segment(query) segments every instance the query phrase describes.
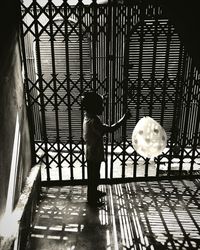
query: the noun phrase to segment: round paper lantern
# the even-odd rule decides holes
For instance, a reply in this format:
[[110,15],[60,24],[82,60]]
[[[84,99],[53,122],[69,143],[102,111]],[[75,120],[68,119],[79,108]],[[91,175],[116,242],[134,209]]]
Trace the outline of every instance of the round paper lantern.
[[144,157],[150,158],[155,157],[156,157],[162,153],[167,144],[167,136],[165,131],[163,127],[151,117],[143,117],[143,118],[139,120],[134,129],[132,135],[132,142],[133,146],[137,153]]

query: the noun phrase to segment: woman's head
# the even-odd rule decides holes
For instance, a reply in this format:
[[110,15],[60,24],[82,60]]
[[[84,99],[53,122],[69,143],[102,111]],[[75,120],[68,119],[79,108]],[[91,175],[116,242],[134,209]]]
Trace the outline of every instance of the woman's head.
[[103,100],[102,96],[96,93],[91,91],[92,92],[86,92],[83,97],[82,100],[82,105],[83,109],[87,111],[89,113],[95,115],[101,115],[103,111]]

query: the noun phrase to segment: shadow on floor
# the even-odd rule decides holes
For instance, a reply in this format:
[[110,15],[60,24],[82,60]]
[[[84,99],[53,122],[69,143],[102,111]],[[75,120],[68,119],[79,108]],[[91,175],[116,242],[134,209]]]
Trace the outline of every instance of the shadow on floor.
[[37,213],[35,218],[28,249],[42,250],[51,249],[57,250],[66,249],[86,250],[123,249],[200,249],[200,184],[198,180],[194,181],[184,181],[178,181],[142,182],[100,186],[101,190],[106,192],[107,196],[104,199],[105,205],[98,209],[93,209],[89,208],[86,202],[86,187],[84,186],[42,188],[41,198]]

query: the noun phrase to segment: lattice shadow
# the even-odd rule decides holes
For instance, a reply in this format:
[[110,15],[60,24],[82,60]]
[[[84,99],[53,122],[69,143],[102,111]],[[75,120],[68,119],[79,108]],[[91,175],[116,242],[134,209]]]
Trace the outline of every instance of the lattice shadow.
[[200,189],[200,181],[162,181],[130,183],[113,185],[104,185],[100,186],[102,191],[106,191],[107,195],[104,199],[105,205],[98,209],[93,209],[89,208],[86,202],[86,186],[58,187],[42,188],[42,193],[30,240],[30,249],[95,249],[182,249],[200,249]]

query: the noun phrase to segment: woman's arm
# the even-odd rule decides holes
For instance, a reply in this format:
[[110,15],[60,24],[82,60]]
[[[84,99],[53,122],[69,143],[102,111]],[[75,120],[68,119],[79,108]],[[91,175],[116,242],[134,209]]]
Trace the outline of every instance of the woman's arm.
[[103,125],[104,129],[104,133],[110,132],[114,132],[115,131],[125,123],[125,121],[131,117],[130,111],[127,111],[122,117],[120,120],[110,126],[106,124]]

